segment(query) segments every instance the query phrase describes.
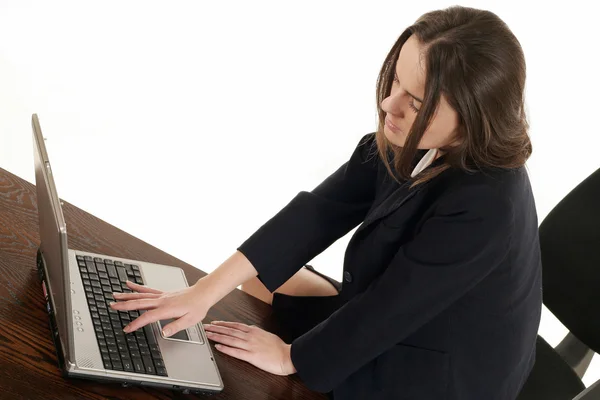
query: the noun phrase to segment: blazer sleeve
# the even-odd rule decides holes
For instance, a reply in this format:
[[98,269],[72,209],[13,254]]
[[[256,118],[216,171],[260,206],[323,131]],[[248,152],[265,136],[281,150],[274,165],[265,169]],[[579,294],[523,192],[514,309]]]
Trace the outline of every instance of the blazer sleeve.
[[413,240],[401,245],[385,272],[372,282],[366,290],[357,295],[317,326],[292,342],[291,358],[299,376],[311,390],[323,392],[330,391],[356,370],[406,338],[449,306],[483,279],[502,262],[507,255],[511,240],[512,204],[487,185],[473,185],[455,191],[439,201],[433,214],[424,224]]
[[378,156],[375,144],[375,132],[362,137],[349,160],[311,191],[301,191],[288,204],[236,249],[246,256],[258,272],[258,277],[268,290],[273,292],[290,278],[308,262],[356,226],[363,221],[375,198]]

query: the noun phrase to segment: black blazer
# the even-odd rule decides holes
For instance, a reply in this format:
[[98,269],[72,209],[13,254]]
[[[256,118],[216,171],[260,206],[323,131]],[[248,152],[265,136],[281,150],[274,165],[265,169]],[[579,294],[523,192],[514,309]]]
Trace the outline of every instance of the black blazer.
[[[291,343],[291,358],[300,378],[312,391],[333,392],[335,400],[360,399],[504,400],[516,398],[535,362],[535,342],[540,320],[542,300],[541,265],[536,207],[525,167],[511,170],[491,169],[471,174],[452,168],[420,187],[411,189],[392,180],[376,152],[373,132],[363,137],[349,160],[311,192],[303,191],[238,248],[257,269],[259,278],[272,293],[308,262],[338,239],[362,223],[351,238],[345,254],[343,287],[339,295],[339,308],[326,320]],[[435,160],[433,166],[444,161],[442,157]]]

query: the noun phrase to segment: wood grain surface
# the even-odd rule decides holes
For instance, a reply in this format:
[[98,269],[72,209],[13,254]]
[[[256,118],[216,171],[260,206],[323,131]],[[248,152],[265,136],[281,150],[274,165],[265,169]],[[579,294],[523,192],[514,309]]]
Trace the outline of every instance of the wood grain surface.
[[[223,354],[213,348],[217,363],[224,381],[225,389],[221,394],[213,396],[187,395],[170,390],[132,387],[123,388],[118,384],[64,378],[59,370],[56,352],[50,335],[49,322],[35,264],[39,241],[37,208],[35,186],[0,168],[0,399],[12,400],[23,399],[175,399],[191,398],[260,400],[326,399],[326,396],[308,390],[296,375],[281,377],[264,372],[249,364]],[[184,270],[190,285],[206,274],[205,273],[64,201],[63,210],[68,229],[69,248],[114,256],[180,267]],[[270,306],[236,289],[211,308],[204,323],[214,320],[237,321],[258,326],[276,334],[283,333],[272,317]]]

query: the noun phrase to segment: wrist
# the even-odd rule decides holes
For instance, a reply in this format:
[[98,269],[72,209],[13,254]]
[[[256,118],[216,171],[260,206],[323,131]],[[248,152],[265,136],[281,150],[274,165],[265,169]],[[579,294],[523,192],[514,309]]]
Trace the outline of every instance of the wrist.
[[203,300],[207,309],[209,309],[220,300],[223,296],[219,294],[217,286],[211,283],[211,280],[209,279],[210,275],[206,275],[205,277],[199,279],[193,286],[194,291],[196,291]]
[[295,374],[297,372],[293,364],[291,357],[291,344],[285,344],[284,347],[284,373],[287,375]]

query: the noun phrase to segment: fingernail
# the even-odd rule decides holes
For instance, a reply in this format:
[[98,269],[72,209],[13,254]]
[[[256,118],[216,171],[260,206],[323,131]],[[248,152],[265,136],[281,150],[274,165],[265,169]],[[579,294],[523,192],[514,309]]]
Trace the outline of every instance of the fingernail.
[[119,296],[120,296],[121,293],[115,292],[112,293],[113,297],[115,297],[115,298]]
[[128,325],[124,327],[123,330],[125,333],[129,333],[130,327],[129,325]]
[[116,304],[116,302],[111,302],[110,301],[109,306],[112,306]]
[[163,332],[163,336],[167,337],[169,336],[171,332],[170,333],[170,329],[163,329],[162,334]]

